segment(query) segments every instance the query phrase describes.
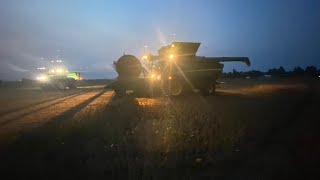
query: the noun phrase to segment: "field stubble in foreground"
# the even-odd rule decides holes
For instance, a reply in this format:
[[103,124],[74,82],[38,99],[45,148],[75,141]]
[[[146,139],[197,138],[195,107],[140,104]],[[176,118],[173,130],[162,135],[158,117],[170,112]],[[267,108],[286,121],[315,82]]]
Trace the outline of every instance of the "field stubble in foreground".
[[[36,129],[24,135],[10,147],[6,158],[11,171],[17,171],[28,174],[43,174],[52,173],[52,177],[59,175],[79,176],[100,177],[111,176],[115,178],[127,177],[138,178],[154,178],[172,175],[178,177],[191,175],[185,174],[189,170],[196,170],[205,164],[214,162],[215,151],[221,150],[225,151],[232,150],[232,146],[242,134],[245,124],[241,123],[233,123],[228,120],[223,121],[217,117],[206,100],[196,96],[186,101],[185,98],[177,99],[161,98],[155,99],[128,97],[115,99],[98,110],[94,109],[95,113],[86,113],[76,119],[64,120],[59,123],[50,123]],[[182,172],[176,171],[176,167],[181,167]]]
[[[67,119],[59,120],[55,123],[45,125],[23,136],[3,153],[7,155],[4,159],[7,172],[19,172],[18,176],[30,175],[35,176],[43,176],[55,178],[73,178],[149,179],[184,179],[188,177],[194,177],[205,168],[214,167],[217,161],[231,156],[238,151],[237,144],[240,140],[247,136],[250,129],[255,129],[255,135],[263,135],[263,130],[268,129],[269,121],[276,121],[287,115],[291,105],[287,105],[288,110],[283,110],[283,105],[287,103],[284,98],[268,97],[249,97],[238,95],[218,93],[218,95],[205,99],[197,95],[171,99],[165,97],[156,99],[136,98],[130,96],[122,98],[115,98],[94,113],[85,113],[75,119]],[[259,126],[264,127],[259,134],[257,130]],[[295,101],[294,97],[291,101]]]

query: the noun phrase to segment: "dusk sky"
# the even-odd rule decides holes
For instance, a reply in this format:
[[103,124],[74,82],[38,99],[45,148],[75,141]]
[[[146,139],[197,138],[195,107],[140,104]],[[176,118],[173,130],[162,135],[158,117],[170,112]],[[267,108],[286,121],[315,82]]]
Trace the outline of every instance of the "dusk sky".
[[113,78],[117,76],[111,65],[124,53],[141,57],[145,50],[144,46],[148,45],[147,51],[156,54],[157,49],[174,41],[189,41],[202,43],[197,54],[203,56],[246,56],[250,58],[252,66],[248,67],[241,63],[225,63],[225,71],[236,69],[240,71],[246,71],[254,69],[265,71],[270,68],[282,66],[289,70],[297,66],[315,65],[320,68],[320,1],[316,0],[179,0],[140,1],[136,0],[100,0],[91,0],[85,1],[68,0],[1,0],[0,5],[0,80],[17,80],[23,78],[33,78],[35,69],[43,65],[43,58],[49,60],[59,53],[68,66],[69,70],[82,72],[85,78]]

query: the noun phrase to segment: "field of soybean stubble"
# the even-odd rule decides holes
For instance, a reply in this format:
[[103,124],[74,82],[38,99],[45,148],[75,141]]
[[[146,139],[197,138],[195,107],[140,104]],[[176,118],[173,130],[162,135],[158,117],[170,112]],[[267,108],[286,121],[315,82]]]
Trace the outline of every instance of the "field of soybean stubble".
[[276,177],[288,178],[307,173],[313,177],[316,172],[314,164],[318,161],[316,154],[320,150],[315,140],[319,135],[316,130],[316,111],[319,100],[319,81],[283,80],[226,79],[219,87],[215,95],[204,97],[197,94],[175,97],[137,98],[132,94],[122,97],[115,97],[112,91],[96,88],[92,89],[88,88],[59,92],[43,92],[39,90],[16,90],[1,89],[0,133],[2,170],[12,177],[37,177],[49,179],[65,178],[92,179],[102,178],[113,179],[195,179],[204,178],[235,179],[270,179]]

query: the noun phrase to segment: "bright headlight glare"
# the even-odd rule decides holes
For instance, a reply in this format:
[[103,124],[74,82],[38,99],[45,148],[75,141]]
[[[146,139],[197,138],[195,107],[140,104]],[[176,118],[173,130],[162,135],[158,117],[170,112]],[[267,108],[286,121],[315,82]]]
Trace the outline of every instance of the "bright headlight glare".
[[173,59],[174,57],[173,53],[172,55],[171,53],[169,56],[170,59]]
[[161,80],[161,75],[151,74],[150,77],[152,80]]
[[147,60],[148,58],[147,54],[146,56],[145,54],[142,58],[142,59]]
[[35,78],[39,81],[46,81],[47,79],[47,77],[45,76],[39,76]]
[[64,71],[61,69],[57,69],[56,72],[58,73],[62,73]]

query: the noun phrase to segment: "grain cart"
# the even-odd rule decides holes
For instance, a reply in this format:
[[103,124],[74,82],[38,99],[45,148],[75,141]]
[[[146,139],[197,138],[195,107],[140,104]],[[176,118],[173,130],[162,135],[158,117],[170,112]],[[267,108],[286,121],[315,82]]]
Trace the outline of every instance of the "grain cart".
[[139,96],[147,96],[152,95],[154,91],[160,90],[160,79],[155,78],[150,72],[147,67],[144,67],[139,59],[132,55],[124,55],[117,60],[119,61],[115,61],[113,65],[114,68],[118,74],[116,80],[107,85],[105,88],[114,90],[117,96],[121,96],[125,95],[127,90],[132,91]]

